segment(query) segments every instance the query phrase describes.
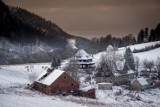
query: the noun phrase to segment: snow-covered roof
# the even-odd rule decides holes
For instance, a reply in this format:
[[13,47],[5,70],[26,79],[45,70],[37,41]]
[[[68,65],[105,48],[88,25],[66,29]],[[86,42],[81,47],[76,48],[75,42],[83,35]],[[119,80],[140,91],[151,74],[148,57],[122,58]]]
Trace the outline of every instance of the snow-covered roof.
[[89,55],[82,49],[81,49],[74,55],[77,56],[84,56]]
[[113,51],[114,49],[112,45],[108,45],[106,49],[106,51]]
[[43,76],[47,74],[47,71],[46,70],[44,71],[37,77],[36,81],[40,80]]
[[137,81],[142,85],[148,85],[148,83],[145,78],[141,77],[136,79],[138,80]]
[[97,84],[104,85],[112,85],[112,83],[99,83]]
[[132,70],[128,70],[128,74],[134,74],[134,71]]
[[112,74],[116,77],[118,77],[122,75],[116,72],[115,72]]
[[80,49],[75,55],[75,59],[78,59],[81,60],[79,59],[84,60],[91,59],[93,58],[82,49]]
[[41,78],[48,73],[46,72],[48,71],[45,71],[40,75],[36,81],[46,85],[50,85],[59,77],[64,73],[64,71],[57,69],[53,71],[52,72],[42,79]]
[[115,61],[117,70],[123,70],[124,68],[125,63],[125,59],[121,60]]
[[108,45],[106,49],[106,51],[108,51],[109,52],[114,50],[113,46],[112,45]]
[[84,87],[79,90],[86,91],[87,91],[96,87],[94,85],[91,85]]

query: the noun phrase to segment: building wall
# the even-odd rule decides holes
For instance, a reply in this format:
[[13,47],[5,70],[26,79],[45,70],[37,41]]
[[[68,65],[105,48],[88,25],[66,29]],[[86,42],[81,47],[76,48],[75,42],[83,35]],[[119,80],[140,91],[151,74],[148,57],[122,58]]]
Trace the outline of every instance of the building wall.
[[96,91],[93,87],[93,89],[91,89],[87,91],[85,91],[79,90],[78,94],[79,96],[91,98],[95,99],[96,97]]
[[35,89],[46,94],[47,94],[48,90],[47,89],[48,86],[45,85],[35,81],[34,84],[34,89]]
[[107,90],[113,89],[112,88],[112,83],[110,84],[98,84],[98,89]]
[[116,77],[112,77],[112,80],[113,84],[118,85],[125,85],[123,84],[129,85],[128,81],[129,82],[132,78],[133,79],[132,77],[135,77],[133,75],[135,74],[131,75],[133,74],[127,74],[129,75],[124,75]]
[[128,82],[132,79],[134,78],[134,74],[127,74],[129,75],[124,75],[117,77],[105,77],[107,78],[101,77],[96,77],[96,83],[107,82],[111,82],[115,85],[122,85],[127,84],[125,85],[130,85]]
[[68,93],[72,91],[76,92],[77,91],[79,90],[79,85],[78,81],[75,80],[66,73],[65,72],[56,80],[48,87],[49,91],[49,93]]
[[79,88],[79,84],[78,81],[75,80],[71,77],[65,72],[58,78],[57,77],[57,81],[56,79],[52,84],[48,86],[49,85],[45,85],[41,83],[35,81],[34,84],[34,88],[40,91],[41,92],[46,93],[44,94],[49,94],[58,93],[56,94],[63,93],[68,93],[72,91],[77,92],[78,92]]
[[140,83],[136,80],[132,83],[132,89],[137,90],[142,90],[142,87]]

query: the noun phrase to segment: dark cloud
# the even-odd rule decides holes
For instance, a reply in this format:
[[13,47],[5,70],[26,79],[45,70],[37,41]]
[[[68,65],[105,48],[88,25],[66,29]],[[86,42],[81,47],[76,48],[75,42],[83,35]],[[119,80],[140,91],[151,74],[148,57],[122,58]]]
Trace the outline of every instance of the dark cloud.
[[136,35],[141,28],[148,27],[152,28],[156,26],[160,21],[160,17],[159,13],[160,9],[160,0],[5,0],[6,3],[11,5],[18,6],[25,8],[47,19],[55,22],[56,23],[66,31],[69,33],[71,33],[84,36],[85,35],[92,36],[112,34],[116,36],[122,36],[126,35],[130,33]]

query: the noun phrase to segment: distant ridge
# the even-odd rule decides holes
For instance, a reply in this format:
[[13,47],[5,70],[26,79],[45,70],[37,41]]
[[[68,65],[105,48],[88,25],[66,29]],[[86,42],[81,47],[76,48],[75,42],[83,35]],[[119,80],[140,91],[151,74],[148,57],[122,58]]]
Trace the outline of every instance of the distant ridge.
[[21,43],[21,45],[24,45],[30,43],[35,44],[35,43],[39,44],[40,43],[44,43],[57,48],[66,48],[67,46],[67,40],[70,39],[75,39],[77,43],[79,42],[83,42],[88,43],[89,41],[88,39],[71,35],[65,32],[53,22],[45,20],[45,19],[40,16],[39,16],[24,9],[17,7],[8,6],[1,1],[0,2],[0,36],[5,38],[11,42],[12,43]]

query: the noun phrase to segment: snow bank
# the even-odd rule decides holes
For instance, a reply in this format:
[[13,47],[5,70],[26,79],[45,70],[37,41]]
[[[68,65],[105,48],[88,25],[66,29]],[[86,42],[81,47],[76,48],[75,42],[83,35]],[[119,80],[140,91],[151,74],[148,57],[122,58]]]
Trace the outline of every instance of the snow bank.
[[138,50],[142,49],[146,47],[153,46],[157,44],[160,44],[160,41],[155,41],[157,42],[151,42],[139,44],[127,46],[128,48],[129,46],[132,52],[134,49]]
[[144,52],[135,53],[134,56],[138,57],[141,61],[146,60],[144,59],[151,61],[156,61],[159,56],[160,59],[160,48],[157,48],[152,50]]

